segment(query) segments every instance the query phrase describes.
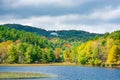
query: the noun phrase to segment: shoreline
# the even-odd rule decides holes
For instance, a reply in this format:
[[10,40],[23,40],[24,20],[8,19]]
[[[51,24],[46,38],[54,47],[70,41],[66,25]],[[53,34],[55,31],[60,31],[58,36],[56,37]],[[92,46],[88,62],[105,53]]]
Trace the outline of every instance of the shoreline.
[[36,63],[30,64],[0,64],[0,66],[76,66],[78,64],[72,63],[68,63],[64,62],[66,63],[48,63],[40,64],[42,63],[38,64],[34,64]]
[[[88,65],[84,65],[73,63],[68,62],[65,62],[61,63],[51,63],[37,64],[0,64],[0,66],[77,66],[90,67],[100,67],[102,66],[96,66]],[[119,66],[109,67],[102,67],[104,68],[115,68],[120,69],[120,64]]]

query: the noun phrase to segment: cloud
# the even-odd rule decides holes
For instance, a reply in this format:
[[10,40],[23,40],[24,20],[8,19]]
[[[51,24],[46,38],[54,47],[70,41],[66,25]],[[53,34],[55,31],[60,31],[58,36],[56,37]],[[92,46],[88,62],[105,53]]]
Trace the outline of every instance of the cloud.
[[69,14],[71,15],[56,16],[55,17],[51,16],[47,16],[31,17],[23,19],[20,19],[12,18],[4,20],[0,20],[0,24],[9,23],[14,23],[28,25],[34,26],[48,30],[71,30],[69,29],[83,30],[91,32],[100,33],[109,32],[120,29],[120,24],[103,23],[101,24],[102,23],[98,24],[100,23],[93,24],[88,24],[86,20],[86,19],[90,17],[87,15],[86,17],[84,14],[84,16],[76,14]]
[[[120,29],[120,22],[119,24],[120,16],[120,7],[119,5],[117,6],[110,5],[111,3],[111,1],[109,1],[109,5],[108,5],[104,4],[104,6],[99,4],[99,6],[97,6],[100,1],[92,0],[53,0],[17,0],[3,0],[2,4],[8,8],[14,8],[11,10],[2,10],[4,11],[2,15],[0,12],[0,24],[10,23],[14,23],[28,25],[35,26],[48,30],[66,30],[70,29],[85,30],[85,31],[101,33],[107,32],[111,32],[111,31]],[[93,7],[93,3],[91,3],[95,1],[96,4]],[[31,8],[33,7],[37,7],[37,9],[35,8]],[[29,9],[25,7],[30,7]],[[40,7],[41,5],[42,7],[42,8]],[[67,7],[68,9],[65,8]],[[105,0],[101,0],[103,1]],[[115,5],[115,3],[113,4]],[[49,4],[49,8],[48,6]],[[1,6],[0,8],[1,10]],[[83,5],[84,4],[86,5]],[[22,9],[19,9],[20,8]]]
[[66,7],[71,7],[75,6],[79,4],[81,4],[92,1],[94,0],[79,0],[81,1],[77,0],[3,0],[2,2],[4,6],[6,6],[8,8],[18,8],[25,7],[29,7],[33,6],[31,7],[45,6],[53,6]]
[[89,16],[93,19],[97,19],[106,20],[112,20],[118,18],[120,18],[120,6],[116,8],[113,8],[108,6],[103,9],[101,10],[94,10],[94,12]]
[[101,10],[99,13],[95,13],[99,11],[99,9],[104,8],[106,6],[111,6],[111,8],[115,9],[113,8],[117,8],[115,7],[119,6],[120,1],[114,0],[114,2],[110,0],[111,1],[99,0],[100,1],[96,0],[0,0],[0,15],[4,15],[4,14],[8,15],[12,14],[13,15],[18,15],[24,18],[34,16],[42,16],[46,15],[53,16],[57,16],[71,14],[81,14],[79,15],[84,14],[82,15],[88,14],[88,16],[91,12],[93,13],[94,11],[94,14],[92,15],[94,19],[98,17],[100,16],[96,16],[96,14],[99,15],[97,14],[101,15]]

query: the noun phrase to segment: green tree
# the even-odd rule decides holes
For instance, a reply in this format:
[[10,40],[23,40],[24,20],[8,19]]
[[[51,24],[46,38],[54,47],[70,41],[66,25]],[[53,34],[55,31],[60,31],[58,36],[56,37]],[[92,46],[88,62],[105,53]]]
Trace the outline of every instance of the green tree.
[[31,63],[32,59],[32,57],[33,45],[29,45],[26,50],[24,59],[25,63]]
[[86,55],[84,51],[81,51],[81,52],[78,57],[78,62],[81,64],[86,64],[87,62],[87,60]]
[[50,48],[49,47],[48,56],[49,62],[55,62],[55,56],[53,50]]
[[32,63],[37,63],[41,62],[43,52],[42,54],[42,52],[41,48],[39,46],[35,45],[34,45],[32,50],[31,57]]
[[8,56],[7,61],[9,63],[18,63],[19,56],[17,50],[16,46],[14,45],[12,45],[12,46],[8,52]]

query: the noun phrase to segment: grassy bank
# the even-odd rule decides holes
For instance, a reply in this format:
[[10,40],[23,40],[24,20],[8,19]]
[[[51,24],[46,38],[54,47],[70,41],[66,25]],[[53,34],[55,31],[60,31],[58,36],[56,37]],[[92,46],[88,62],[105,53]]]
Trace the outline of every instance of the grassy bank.
[[[60,63],[53,63],[39,64],[0,64],[0,66],[84,66],[95,67],[89,64],[84,64],[86,65],[79,64],[68,62],[64,62]],[[100,67],[113,68],[120,68],[120,65],[117,65],[113,66],[98,66]]]
[[0,72],[0,79],[29,79],[42,78],[47,78],[52,77],[50,75],[37,73],[30,73],[26,72],[28,73],[24,72]]
[[64,62],[62,63],[52,63],[40,64],[0,64],[0,66],[77,66],[75,65],[77,64],[68,62]]

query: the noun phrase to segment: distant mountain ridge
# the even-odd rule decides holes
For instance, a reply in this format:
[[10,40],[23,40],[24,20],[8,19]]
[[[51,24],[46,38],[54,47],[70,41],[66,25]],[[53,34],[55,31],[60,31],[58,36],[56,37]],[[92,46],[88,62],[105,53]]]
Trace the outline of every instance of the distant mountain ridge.
[[34,27],[30,26],[23,25],[19,24],[4,24],[4,26],[6,26],[10,28],[14,28],[18,30],[23,30],[28,32],[37,33],[39,35],[45,36],[45,37],[49,38],[53,38],[57,37],[63,39],[67,39],[74,40],[72,39],[83,40],[83,41],[86,40],[84,41],[91,39],[96,36],[102,36],[103,34],[92,33],[80,30],[65,30],[51,31],[53,30],[49,31],[48,31],[44,29]]

